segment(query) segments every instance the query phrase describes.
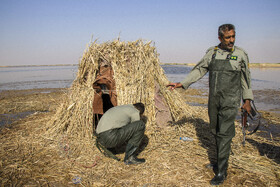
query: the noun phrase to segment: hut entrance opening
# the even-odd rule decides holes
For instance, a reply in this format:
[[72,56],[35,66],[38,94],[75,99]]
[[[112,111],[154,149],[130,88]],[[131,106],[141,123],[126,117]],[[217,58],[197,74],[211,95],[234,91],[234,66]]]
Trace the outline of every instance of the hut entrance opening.
[[95,91],[95,93],[93,103],[94,124],[94,125],[96,129],[99,120],[106,111],[111,108],[117,105],[116,84],[115,86],[114,74],[111,66],[110,63],[105,62],[101,62],[103,63],[100,63],[99,71],[97,73],[95,82],[93,83],[93,87]]

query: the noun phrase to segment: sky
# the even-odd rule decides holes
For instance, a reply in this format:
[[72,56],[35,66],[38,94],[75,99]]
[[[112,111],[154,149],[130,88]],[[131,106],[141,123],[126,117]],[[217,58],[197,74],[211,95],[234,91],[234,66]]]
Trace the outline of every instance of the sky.
[[234,24],[236,28],[236,45],[244,49],[248,54],[251,63],[280,63],[278,55],[280,44],[280,0],[178,0],[0,0],[0,66],[11,65],[43,65],[66,64],[78,64],[84,51],[92,40],[96,40],[100,43],[114,40],[119,37],[123,41],[134,41],[140,38],[147,42],[151,40],[156,47],[161,63],[197,63],[203,56],[209,47],[219,45],[218,34],[218,28],[221,24],[228,23]]

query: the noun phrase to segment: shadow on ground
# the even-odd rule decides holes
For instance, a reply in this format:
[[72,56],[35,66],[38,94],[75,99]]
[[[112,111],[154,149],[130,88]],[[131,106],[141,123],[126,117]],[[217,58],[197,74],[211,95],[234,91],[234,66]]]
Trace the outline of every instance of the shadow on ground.
[[271,144],[265,143],[260,143],[252,139],[247,139],[247,143],[248,142],[258,149],[259,152],[261,156],[265,156],[270,159],[277,163],[278,164],[280,164],[280,147]]
[[172,125],[184,125],[187,120],[189,124],[190,123],[195,127],[196,133],[197,136],[203,148],[204,148],[207,150],[209,162],[211,163],[215,163],[216,161],[216,149],[214,137],[210,131],[209,127],[209,123],[200,118],[185,118],[183,119],[173,123]]

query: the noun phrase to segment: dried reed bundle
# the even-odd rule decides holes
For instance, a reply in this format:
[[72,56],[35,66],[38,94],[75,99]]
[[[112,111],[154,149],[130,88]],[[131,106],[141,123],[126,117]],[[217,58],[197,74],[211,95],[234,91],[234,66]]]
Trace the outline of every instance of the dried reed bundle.
[[48,125],[47,135],[53,137],[67,136],[67,138],[76,142],[78,138],[81,142],[92,141],[94,129],[93,126],[93,116],[92,105],[95,91],[93,87],[99,68],[101,62],[106,62],[111,64],[114,74],[114,78],[116,82],[116,89],[118,105],[140,102],[144,103],[146,107],[145,115],[148,119],[147,127],[147,133],[153,133],[153,126],[156,126],[155,119],[157,111],[154,100],[155,96],[155,86],[158,85],[160,94],[164,97],[164,102],[168,107],[173,119],[177,121],[185,117],[189,117],[194,113],[184,101],[181,95],[175,91],[172,92],[166,89],[168,81],[160,64],[156,50],[151,44],[151,42],[145,43],[141,40],[130,42],[121,42],[120,40],[98,44],[95,40],[84,53],[80,63],[77,76],[72,85],[69,92],[69,97],[62,104],[53,118]]

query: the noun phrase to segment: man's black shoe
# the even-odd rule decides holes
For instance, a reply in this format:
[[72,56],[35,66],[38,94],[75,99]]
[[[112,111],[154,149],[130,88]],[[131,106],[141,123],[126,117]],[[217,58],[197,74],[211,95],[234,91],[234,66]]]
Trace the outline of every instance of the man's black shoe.
[[211,185],[219,185],[223,183],[227,176],[226,174],[219,173],[216,175],[215,176],[210,182]]
[[136,164],[140,164],[145,162],[145,159],[139,159],[135,156],[133,155],[128,158],[129,159],[124,160],[124,163],[127,165]]

